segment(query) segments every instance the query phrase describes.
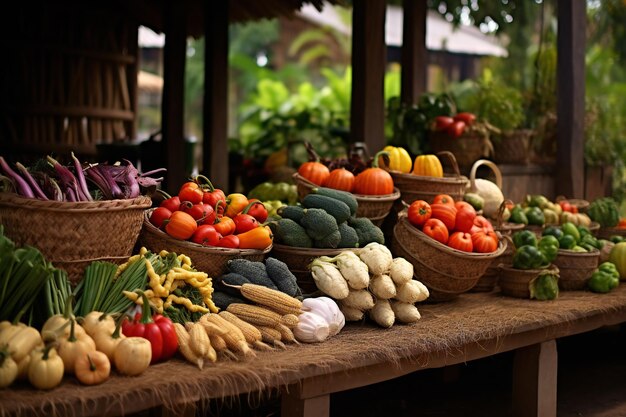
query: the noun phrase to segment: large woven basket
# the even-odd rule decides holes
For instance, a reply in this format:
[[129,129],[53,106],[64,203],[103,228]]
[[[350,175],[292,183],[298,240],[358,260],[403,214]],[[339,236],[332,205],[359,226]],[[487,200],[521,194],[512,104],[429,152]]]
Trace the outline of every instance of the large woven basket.
[[[395,201],[400,198],[400,191],[394,186],[394,193],[383,195],[373,195],[353,194],[357,201],[358,205],[356,216],[369,218],[375,225],[380,226],[390,211]],[[297,185],[298,195],[300,200],[310,193],[313,188],[318,186],[297,173],[293,173],[293,178]]]
[[626,238],[626,228],[615,228],[617,227],[609,228],[605,228],[599,227],[597,231],[597,237],[603,239],[609,239],[613,236],[620,236],[624,238]]
[[180,254],[184,254],[190,257],[195,268],[200,271],[205,272],[211,277],[217,277],[221,275],[225,272],[228,260],[239,258],[244,258],[253,261],[263,261],[266,254],[270,252],[272,245],[263,250],[245,249],[237,249],[203,246],[189,241],[185,241],[173,238],[157,228],[149,222],[149,216],[152,210],[148,210],[145,214],[139,239],[139,243],[151,251],[157,253],[163,250]]
[[443,151],[450,151],[455,155],[457,162],[464,169],[471,167],[476,160],[493,155],[493,145],[488,135],[484,135],[476,133],[472,134],[464,134],[460,137],[456,138],[451,137],[444,131],[440,132],[429,132],[429,145],[433,152],[437,153]]
[[[406,174],[395,171],[390,171],[394,184],[401,192],[401,198],[405,203],[410,204],[417,200],[423,200],[431,203],[436,195],[441,194],[446,194],[451,196],[455,201],[462,200],[465,191],[468,184],[468,178],[461,175],[455,156],[450,151],[442,151],[437,154],[440,158],[444,157],[449,160],[452,167],[453,173],[444,175],[444,177],[435,177]],[[402,208],[400,205],[396,205],[399,212]]]
[[582,290],[586,288],[587,283],[594,271],[598,266],[600,254],[600,250],[594,250],[590,252],[578,252],[567,250],[559,249],[557,256],[552,263],[560,269],[559,289],[564,290]]
[[494,290],[498,282],[500,275],[500,270],[499,265],[512,263],[512,259],[514,251],[511,244],[507,242],[507,246],[504,252],[499,256],[493,259],[491,263],[484,273],[479,279],[476,285],[471,290],[471,292],[489,292]]
[[0,222],[4,227],[6,235],[18,245],[30,245],[39,249],[48,261],[52,262],[54,266],[66,270],[70,279],[74,284],[82,279],[85,268],[94,260],[104,260],[120,263],[131,255],[142,225],[144,211],[151,206],[151,198],[144,196],[133,199],[74,202],[45,201],[25,198],[9,193],[0,193]]
[[394,228],[392,244],[392,251],[395,256],[403,257],[414,265],[415,276],[429,288],[430,292],[429,301],[444,301],[456,298],[460,294],[467,292],[473,288],[495,258],[503,254],[507,246],[506,242],[501,240],[496,251],[491,253],[470,253],[454,249],[434,240],[410,224],[406,217],[406,210],[399,214],[398,222]]
[[271,256],[286,263],[292,273],[296,276],[299,287],[306,293],[311,293],[317,290],[316,286],[308,266],[315,258],[322,256],[328,256],[333,257],[344,251],[351,250],[356,252],[357,248],[341,248],[333,249],[305,248],[293,247],[280,244],[274,244],[270,253]]
[[528,129],[518,129],[511,131],[505,132],[495,137],[493,141],[494,151],[494,159],[497,163],[508,164],[525,164],[529,162],[532,150],[531,143],[531,138],[533,131]]
[[503,264],[499,267],[501,272],[498,283],[502,294],[513,297],[529,299],[531,295],[529,286],[532,280],[538,277],[541,272],[548,268],[558,273],[559,269],[554,264],[542,269],[532,269],[526,270],[513,268],[511,264]]

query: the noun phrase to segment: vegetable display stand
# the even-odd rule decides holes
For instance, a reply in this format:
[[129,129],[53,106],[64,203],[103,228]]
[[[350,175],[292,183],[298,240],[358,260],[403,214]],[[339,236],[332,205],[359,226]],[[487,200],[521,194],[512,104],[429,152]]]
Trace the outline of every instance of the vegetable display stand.
[[151,205],[151,198],[143,196],[132,199],[71,202],[47,201],[22,197],[9,193],[0,193],[0,223],[4,225],[6,235],[19,246],[28,245],[36,247],[56,267],[66,270],[71,281],[75,284],[82,279],[85,268],[95,260],[105,260],[120,263],[131,255],[141,229],[144,213]]
[[525,164],[529,162],[532,151],[531,142],[533,131],[529,129],[518,129],[506,132],[505,132],[495,137],[493,141],[494,151],[494,159],[497,163],[508,164]]
[[303,248],[295,247],[279,244],[274,244],[271,251],[270,256],[280,260],[288,265],[290,271],[296,276],[299,287],[306,293],[310,293],[316,291],[317,289],[308,266],[314,259],[323,256],[334,257],[342,252],[350,250],[356,251],[356,248],[318,249],[320,248]]
[[470,168],[475,161],[484,157],[488,157],[494,153],[493,145],[490,140],[488,135],[478,134],[465,134],[457,138],[452,138],[444,131],[438,131],[434,132],[429,132],[429,145],[433,152],[437,153],[443,151],[450,151],[455,155],[458,165],[464,169]]
[[[468,183],[468,178],[461,175],[455,156],[450,151],[438,152],[440,159],[443,157],[447,158],[452,166],[453,174],[446,174],[442,177],[435,177],[401,173],[396,171],[390,171],[394,184],[401,192],[401,200],[408,204],[418,200],[423,200],[428,202],[432,202],[435,196],[441,194],[445,194],[449,195],[456,201],[462,200]],[[402,210],[402,206],[396,204],[397,211]]]
[[431,238],[409,223],[405,211],[399,213],[398,222],[394,229],[392,244],[392,251],[395,256],[403,257],[414,265],[416,278],[429,288],[430,294],[429,301],[444,301],[453,299],[475,287],[479,279],[491,264],[493,260],[503,254],[507,246],[506,241],[500,240],[497,250],[491,253],[474,253],[457,250],[443,244]]
[[[399,199],[401,195],[399,189],[394,186],[394,193],[383,195],[375,195],[353,194],[359,204],[356,213],[356,217],[367,217],[377,226],[381,225],[393,206],[394,202]],[[310,193],[311,190],[318,186],[303,177],[298,173],[294,173],[293,178],[297,186],[298,194],[300,200]]]
[[209,246],[204,246],[188,241],[173,238],[150,223],[149,219],[150,215],[153,210],[147,210],[143,220],[143,226],[139,238],[139,243],[154,253],[158,253],[162,250],[188,255],[193,261],[194,267],[199,271],[205,272],[211,277],[215,278],[225,273],[227,261],[236,258],[244,258],[253,261],[262,261],[272,248],[271,244],[265,250],[245,249],[237,249]]
[[599,263],[600,251],[596,250],[589,252],[578,252],[570,250],[559,249],[557,256],[552,263],[560,269],[559,289],[564,290],[582,290],[587,287],[587,283]]
[[513,268],[511,264],[503,264],[499,266],[501,273],[499,279],[499,286],[502,294],[513,297],[520,298],[530,299],[531,295],[530,286],[534,281],[543,271],[548,270],[555,273],[560,272],[557,266],[552,264],[546,268],[540,269],[525,269],[527,270]]

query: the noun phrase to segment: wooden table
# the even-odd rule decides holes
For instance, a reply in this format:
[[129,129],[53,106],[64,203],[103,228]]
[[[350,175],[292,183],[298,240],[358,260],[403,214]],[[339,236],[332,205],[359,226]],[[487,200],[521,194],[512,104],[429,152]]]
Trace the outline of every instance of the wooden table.
[[321,344],[292,346],[283,351],[258,352],[257,357],[240,362],[220,362],[201,371],[178,359],[152,366],[142,375],[132,378],[115,375],[102,385],[93,387],[82,386],[72,377],[67,377],[61,386],[49,392],[33,390],[28,384],[20,383],[0,392],[0,416],[27,415],[116,415],[127,414],[159,406],[182,413],[185,409],[181,404],[235,396],[246,393],[282,391],[282,416],[328,416],[331,394],[395,378],[419,370],[456,364],[508,351],[515,350],[513,394],[514,408],[521,416],[556,416],[557,353],[555,339],[585,332],[626,321],[626,284],[608,294],[600,295],[584,292],[563,292],[557,301],[541,302],[503,297],[496,293],[482,294],[466,294],[451,302],[419,306],[423,319],[412,325],[397,325],[389,329],[382,329],[368,323],[351,323],[337,336]]

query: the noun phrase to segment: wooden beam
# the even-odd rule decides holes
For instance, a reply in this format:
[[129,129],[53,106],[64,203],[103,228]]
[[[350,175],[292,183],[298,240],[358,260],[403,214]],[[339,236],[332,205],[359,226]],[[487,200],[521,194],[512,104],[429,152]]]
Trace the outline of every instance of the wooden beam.
[[228,155],[228,20],[229,1],[220,1],[218,2],[204,2],[205,46],[205,74],[203,116],[204,121],[203,130],[202,172],[209,177],[215,186],[224,189],[228,189],[228,176],[229,172]]
[[555,339],[545,342],[518,349],[515,353],[513,369],[513,409],[515,417],[551,417],[556,416],[557,406],[557,351]]
[[139,27],[135,24],[129,25],[128,54],[134,58],[134,62],[127,67],[126,70],[130,100],[130,110],[133,114],[135,116],[132,122],[129,134],[130,139],[133,140],[137,139],[137,133],[138,119],[137,114],[138,92],[138,69],[140,64],[138,40],[138,33]]
[[559,189],[559,193],[568,197],[582,198],[584,191],[584,130],[585,108],[585,71],[586,1],[558,0],[558,36],[557,45],[558,49],[557,72],[558,76],[557,95],[558,99],[557,110],[557,163],[556,183]]
[[164,0],[164,9],[165,42],[164,49],[164,79],[162,109],[162,141],[165,163],[167,170],[163,187],[170,193],[175,193],[186,180],[188,173],[185,172],[184,109],[185,65],[187,44],[186,17],[184,6],[186,2],[175,2]]
[[372,153],[383,148],[385,144],[384,127],[384,114],[385,110],[384,95],[384,78],[386,63],[385,24],[386,0],[354,0],[353,5],[352,62],[351,115],[351,142],[365,142]]
[[403,37],[401,53],[401,98],[402,102],[408,105],[416,104],[420,95],[426,91],[427,87],[427,59],[426,36],[427,4],[424,0],[404,0],[403,5]]

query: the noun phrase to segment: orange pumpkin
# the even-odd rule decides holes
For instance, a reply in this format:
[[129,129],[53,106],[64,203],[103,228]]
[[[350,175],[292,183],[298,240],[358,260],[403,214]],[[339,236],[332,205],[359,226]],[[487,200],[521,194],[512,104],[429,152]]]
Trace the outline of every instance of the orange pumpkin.
[[350,192],[354,189],[355,178],[354,174],[344,168],[339,168],[331,171],[329,176],[326,180],[323,185],[324,187],[331,188],[348,192]]
[[311,162],[306,162],[301,165],[298,170],[298,174],[305,178],[311,182],[321,187],[330,175],[329,169],[323,164],[317,161],[309,161]]
[[379,157],[382,155],[388,155],[387,151],[381,151],[376,154],[372,163],[372,167],[365,170],[358,174],[355,179],[354,191],[356,194],[373,195],[384,195],[393,193],[394,189],[394,184],[391,175],[386,171],[378,166]]

